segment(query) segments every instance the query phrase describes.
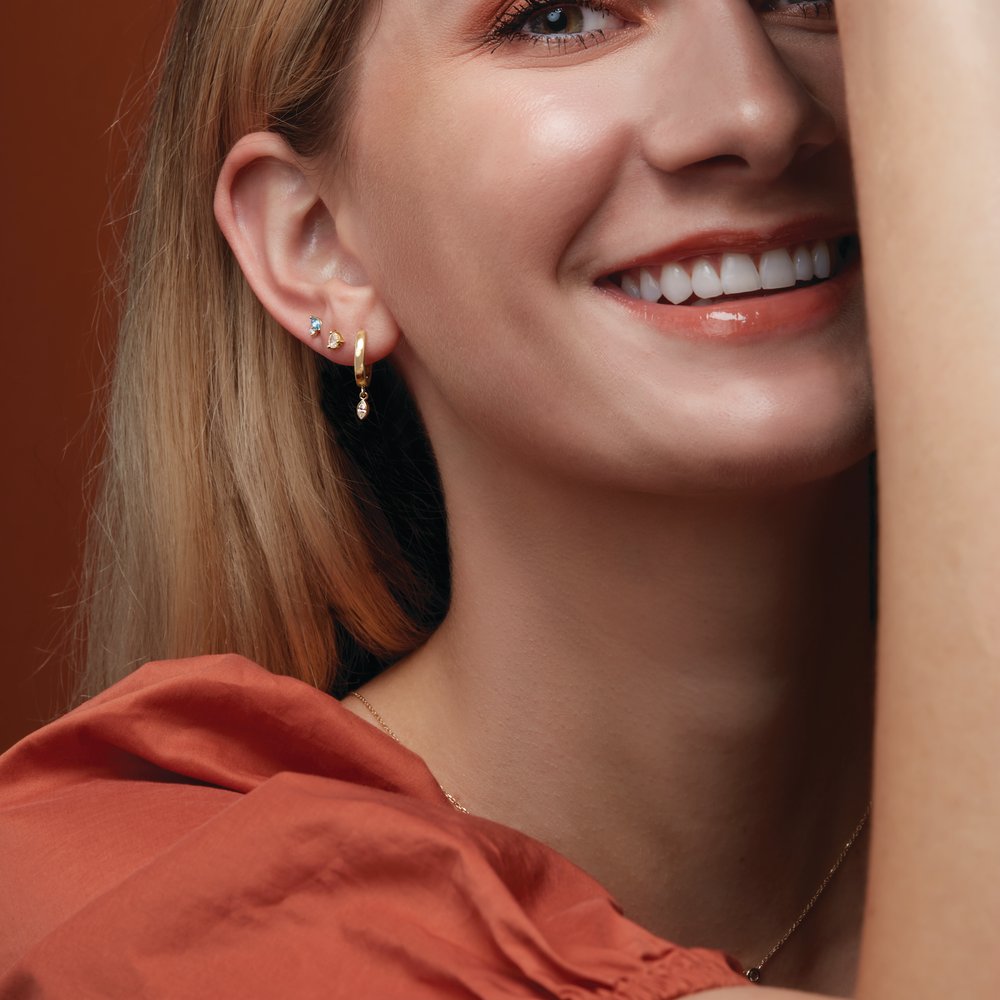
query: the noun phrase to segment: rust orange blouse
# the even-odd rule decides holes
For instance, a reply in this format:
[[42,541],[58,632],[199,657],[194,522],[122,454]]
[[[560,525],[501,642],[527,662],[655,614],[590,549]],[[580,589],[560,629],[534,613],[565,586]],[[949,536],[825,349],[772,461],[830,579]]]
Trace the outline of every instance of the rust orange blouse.
[[678,947],[633,924],[599,884],[557,852],[516,830],[452,809],[422,759],[305,682],[277,676],[236,655],[150,663],[87,703],[39,730],[0,757],[0,997],[117,998],[367,998],[411,1000],[478,998],[669,1000],[720,985],[749,985],[735,959],[718,950]]

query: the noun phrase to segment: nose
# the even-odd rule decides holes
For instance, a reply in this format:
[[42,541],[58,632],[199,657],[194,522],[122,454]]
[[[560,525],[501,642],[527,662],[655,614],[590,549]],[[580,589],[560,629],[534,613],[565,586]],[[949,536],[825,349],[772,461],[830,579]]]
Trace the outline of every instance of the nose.
[[663,24],[666,53],[660,47],[656,73],[657,91],[644,134],[646,160],[659,169],[671,173],[720,171],[735,179],[765,183],[779,178],[792,166],[807,160],[836,141],[839,126],[830,110],[819,102],[786,64],[766,32],[759,15],[746,0],[701,0],[695,3],[674,3]]

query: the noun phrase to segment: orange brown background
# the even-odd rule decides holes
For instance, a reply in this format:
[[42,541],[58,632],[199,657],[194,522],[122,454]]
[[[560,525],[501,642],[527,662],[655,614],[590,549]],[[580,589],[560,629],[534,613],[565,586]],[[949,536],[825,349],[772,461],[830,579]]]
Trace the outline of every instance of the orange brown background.
[[165,0],[57,0],[53,3],[6,3],[0,45],[0,181],[4,210],[0,226],[0,261],[3,284],[3,390],[0,394],[0,465],[4,477],[0,503],[3,572],[0,595],[5,662],[0,700],[0,751],[57,713],[67,690],[74,648],[70,634],[85,520],[85,478],[99,440],[101,385],[105,376],[102,350],[111,347],[116,308],[102,273],[116,265],[115,248],[129,200],[121,181],[143,115],[147,85],[173,5]]

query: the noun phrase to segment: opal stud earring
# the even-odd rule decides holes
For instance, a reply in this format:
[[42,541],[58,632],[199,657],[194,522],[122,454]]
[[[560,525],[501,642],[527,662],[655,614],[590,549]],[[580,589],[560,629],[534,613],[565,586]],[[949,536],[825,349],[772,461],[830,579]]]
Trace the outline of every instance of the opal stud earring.
[[365,330],[359,330],[356,336],[354,367],[356,384],[360,389],[360,396],[356,411],[359,420],[364,420],[369,414],[368,394],[365,388],[370,384],[371,372],[371,366],[366,366],[364,362],[366,342],[366,334]]
[[[331,330],[328,335],[327,348],[332,351],[341,347],[344,342],[343,336],[335,330]],[[310,316],[309,330],[311,337],[317,337],[321,334],[323,326],[322,320],[315,316]]]

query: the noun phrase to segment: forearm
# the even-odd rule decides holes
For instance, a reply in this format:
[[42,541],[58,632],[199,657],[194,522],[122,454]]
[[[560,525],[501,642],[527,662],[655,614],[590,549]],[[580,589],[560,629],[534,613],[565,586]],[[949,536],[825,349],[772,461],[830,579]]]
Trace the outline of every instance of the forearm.
[[879,676],[872,856],[858,995],[866,1000],[996,999],[1000,994],[1000,578],[1000,6],[997,0],[838,0],[859,196],[876,394],[880,501],[880,573]]

